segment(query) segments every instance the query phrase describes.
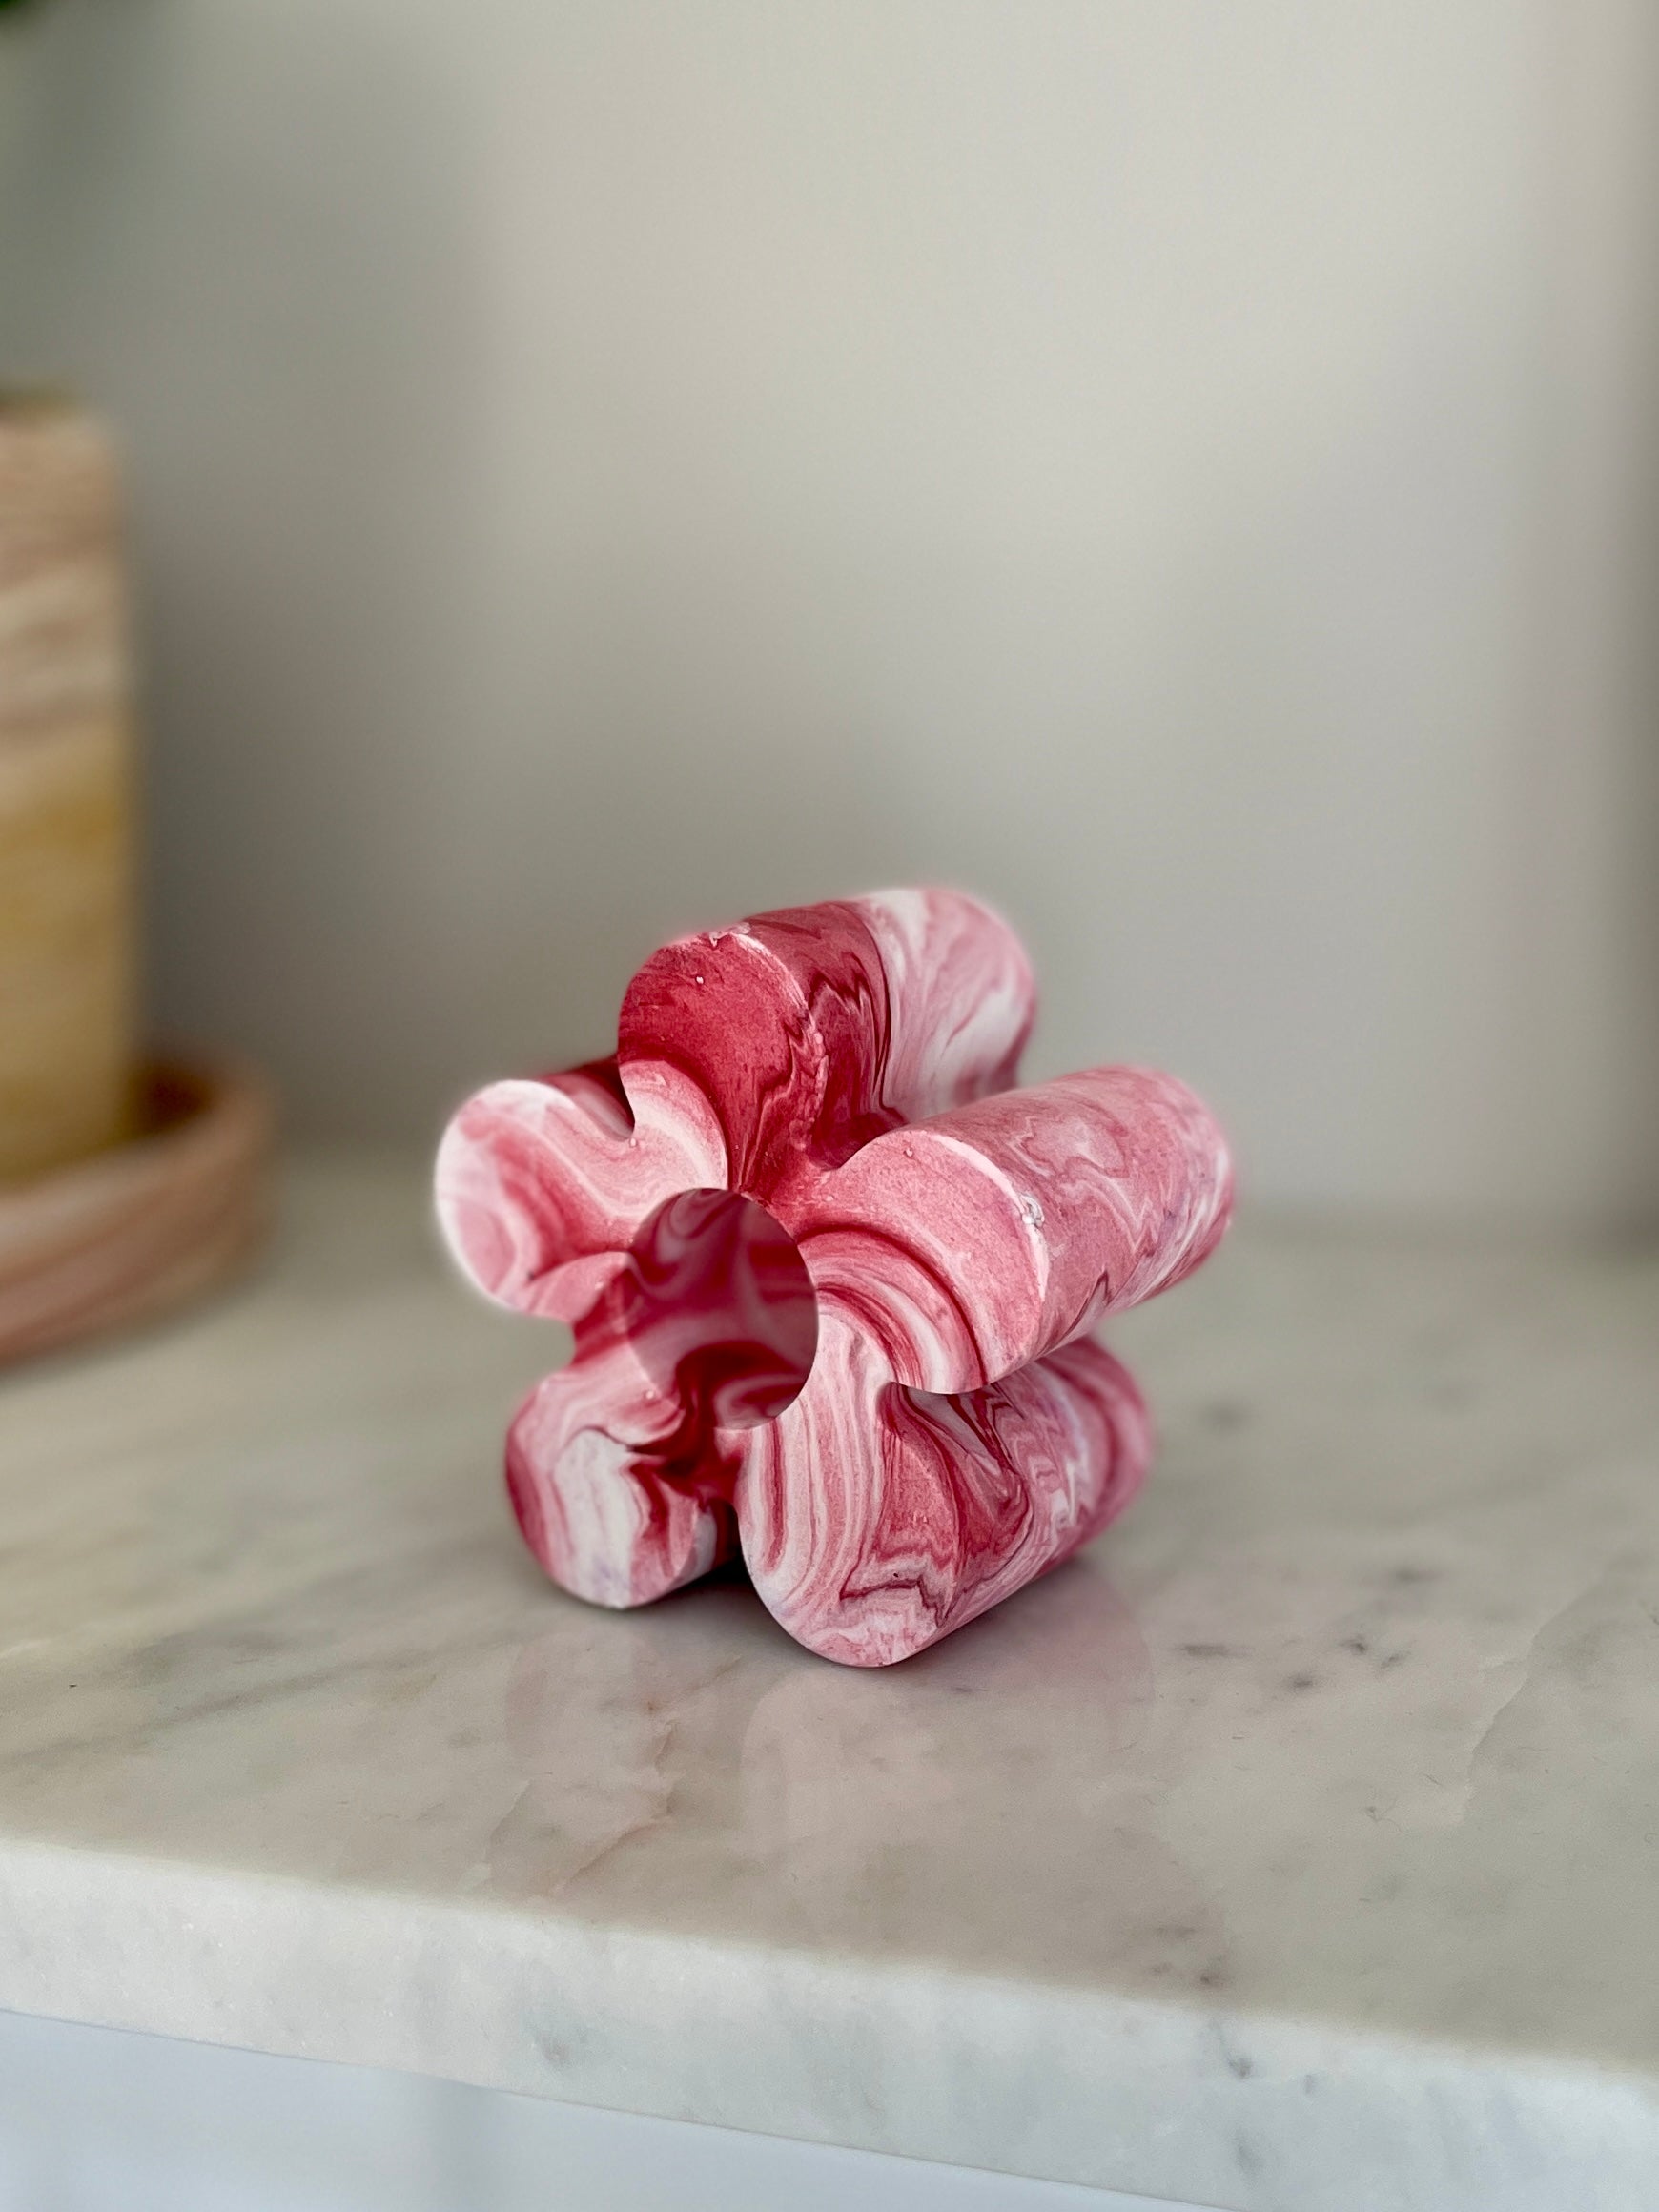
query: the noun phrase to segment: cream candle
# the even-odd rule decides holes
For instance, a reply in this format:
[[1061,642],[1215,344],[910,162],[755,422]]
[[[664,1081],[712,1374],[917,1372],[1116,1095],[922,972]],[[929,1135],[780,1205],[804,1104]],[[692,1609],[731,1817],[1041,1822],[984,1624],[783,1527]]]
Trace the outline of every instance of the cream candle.
[[130,697],[115,466],[108,439],[92,418],[63,400],[0,397],[0,1183],[33,1177],[117,1140],[128,1129],[134,1053],[134,971]]

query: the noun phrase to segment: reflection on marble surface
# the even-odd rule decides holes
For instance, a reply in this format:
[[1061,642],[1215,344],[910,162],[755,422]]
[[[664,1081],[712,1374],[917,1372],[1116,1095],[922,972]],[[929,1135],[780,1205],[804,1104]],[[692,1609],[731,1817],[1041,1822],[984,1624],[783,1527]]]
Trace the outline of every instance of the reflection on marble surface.
[[[722,1923],[766,1940],[825,1948],[949,1953],[964,1933],[964,1900],[971,1900],[975,1966],[1065,1978],[1089,1971],[1089,1933],[1100,1925],[1101,1845],[1110,1837],[1111,1882],[1133,1885],[1157,1934],[1153,1975],[1215,1972],[1214,1958],[1188,1956],[1219,1936],[1191,1880],[1153,1835],[1129,1824],[1135,1805],[1114,1783],[1116,1758],[1142,1726],[1151,1690],[1149,1653],[1133,1619],[1101,1577],[1061,1572],[1035,1616],[909,1669],[904,1695],[846,1694],[845,1680],[772,1649],[732,1657],[754,1602],[743,1589],[710,1592],[700,1622],[668,1647],[646,1635],[590,1636],[577,1652],[555,1631],[522,1652],[507,1688],[506,1734],[527,1775],[523,1791],[489,1841],[490,1885],[516,1899],[561,1895],[578,1879],[617,1914],[645,1908],[661,1873],[648,1839],[669,1822],[682,1833],[675,1868],[700,1926],[708,1898],[720,1896]],[[1041,1915],[1018,1893],[1007,1900],[1009,1867],[1027,1852],[1043,1866]],[[692,1632],[700,1654],[686,1669]]]
[[478,1311],[429,1254],[417,1172],[316,1169],[297,1178],[283,1251],[264,1280],[215,1310],[133,1344],[11,1377],[0,1401],[0,2003],[283,2050],[410,2067],[572,2099],[1240,2207],[1649,2206],[1659,2160],[1659,2005],[1639,1931],[1659,1919],[1659,1267],[1636,1260],[1245,1233],[1188,1296],[1122,1328],[1165,1414],[1161,1477],[1130,1518],[1071,1566],[891,1674],[832,1671],[794,1647],[739,1582],[702,1587],[621,1619],[553,1592],[521,1553],[488,1475],[502,1412],[545,1362],[545,1328]]

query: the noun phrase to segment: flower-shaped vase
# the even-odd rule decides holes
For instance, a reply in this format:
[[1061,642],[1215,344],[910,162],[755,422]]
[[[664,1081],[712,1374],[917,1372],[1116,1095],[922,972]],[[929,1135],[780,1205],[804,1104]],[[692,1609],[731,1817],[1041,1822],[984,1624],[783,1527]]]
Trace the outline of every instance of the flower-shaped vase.
[[1206,1108],[1169,1075],[1115,1066],[1014,1088],[1034,1001],[1030,967],[1013,931],[979,902],[943,891],[903,891],[773,912],[667,945],[645,961],[625,994],[616,1056],[557,1075],[494,1083],[462,1105],[443,1138],[436,1173],[440,1221],[461,1265],[491,1299],[573,1326],[575,1357],[530,1393],[507,1433],[507,1486],[526,1542],[556,1583],[601,1606],[635,1607],[694,1581],[740,1551],[759,1596],[789,1633],[817,1653],[861,1667],[905,1659],[1065,1560],[1123,1507],[1146,1473],[1150,1426],[1135,1382],[1091,1333],[1104,1317],[1170,1287],[1219,1240],[1232,1200],[1227,1145]]

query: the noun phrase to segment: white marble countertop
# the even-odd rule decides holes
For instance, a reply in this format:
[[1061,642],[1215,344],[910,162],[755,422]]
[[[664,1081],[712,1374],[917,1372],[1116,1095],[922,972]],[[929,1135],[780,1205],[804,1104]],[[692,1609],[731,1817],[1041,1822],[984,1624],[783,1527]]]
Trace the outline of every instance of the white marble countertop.
[[1144,1499],[1085,1559],[905,1668],[843,1672],[792,1647],[740,1585],[701,1589],[638,1616],[601,1615],[551,1590],[519,1548],[496,1479],[499,1434],[518,1390],[551,1361],[555,1332],[486,1312],[449,1279],[431,1245],[418,1170],[363,1162],[297,1172],[278,1254],[255,1284],[165,1332],[11,1375],[0,1389],[0,1999],[26,2011],[441,2074],[564,2099],[1268,2212],[1642,2207],[1659,2198],[1659,1264],[1558,1253],[1242,1230],[1204,1277],[1120,1330],[1162,1413],[1164,1454]]

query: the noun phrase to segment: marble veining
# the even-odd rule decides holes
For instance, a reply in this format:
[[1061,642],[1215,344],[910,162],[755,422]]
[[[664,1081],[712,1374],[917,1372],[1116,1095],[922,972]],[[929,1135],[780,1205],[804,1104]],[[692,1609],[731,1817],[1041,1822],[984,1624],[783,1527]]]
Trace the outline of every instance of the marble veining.
[[1659,2162],[1659,2009],[1645,1934],[1659,1915],[1659,1264],[1553,1249],[1243,1229],[1184,1297],[1126,1316],[1120,1333],[1163,1409],[1162,1472],[1133,1513],[1057,1572],[893,1671],[830,1669],[795,1646],[730,1570],[641,1613],[604,1616],[548,1586],[522,1554],[491,1482],[501,1409],[546,1366],[546,1327],[481,1311],[430,1253],[419,1164],[313,1164],[296,1175],[278,1255],[260,1281],[213,1309],[126,1345],[14,1373],[0,1393],[0,2003],[61,2016],[436,2073],[568,2099],[1260,2211],[1649,2212]]

